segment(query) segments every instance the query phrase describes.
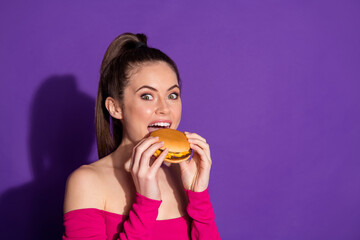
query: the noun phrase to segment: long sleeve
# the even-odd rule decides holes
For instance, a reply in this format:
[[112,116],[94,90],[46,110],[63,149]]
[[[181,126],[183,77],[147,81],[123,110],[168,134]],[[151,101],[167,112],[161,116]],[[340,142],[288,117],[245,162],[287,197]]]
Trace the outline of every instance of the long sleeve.
[[204,190],[206,191],[200,192],[194,192],[189,190],[185,190],[188,197],[189,202],[187,208],[188,215],[192,218],[191,229],[191,240],[216,240],[221,239],[215,223],[215,216],[210,200],[208,189]]
[[[82,209],[69,212],[64,215],[64,220],[65,232],[63,236],[63,240],[104,240],[109,239],[132,240],[146,240],[150,239],[152,230],[158,214],[158,209],[161,205],[161,201],[150,199],[136,193],[135,201],[133,204],[128,217],[123,216],[122,220],[115,224],[106,221],[105,212],[97,209]],[[110,232],[112,236],[108,236]]]
[[75,240],[73,239],[84,240],[86,239],[91,240],[103,240],[107,239],[106,232],[105,219],[103,214],[97,209],[80,209],[78,210],[74,210],[69,212],[64,215],[64,222],[65,232],[63,236],[63,240]]
[[155,224],[158,213],[158,209],[161,205],[161,201],[147,198],[137,193],[135,201],[132,207],[132,209],[129,213],[129,217],[124,223],[123,227],[123,231],[121,231],[119,239],[124,240],[145,240],[151,239],[151,232]]

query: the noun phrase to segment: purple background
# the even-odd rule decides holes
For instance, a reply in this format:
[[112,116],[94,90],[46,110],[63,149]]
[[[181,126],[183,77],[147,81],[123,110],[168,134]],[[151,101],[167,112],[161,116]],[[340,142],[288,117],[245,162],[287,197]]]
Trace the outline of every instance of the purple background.
[[58,239],[61,233],[63,191],[66,176],[79,165],[96,160],[97,156],[94,138],[93,113],[101,60],[108,45],[115,36],[126,31],[147,33],[150,45],[159,48],[171,56],[178,64],[183,82],[183,114],[180,129],[197,132],[207,138],[212,150],[213,166],[211,175],[210,192],[218,226],[222,239],[360,239],[360,233],[360,149],[360,83],[360,2],[355,1],[122,1],[106,1],[2,1],[0,5],[0,105],[1,109],[0,142],[0,231],[3,239]]

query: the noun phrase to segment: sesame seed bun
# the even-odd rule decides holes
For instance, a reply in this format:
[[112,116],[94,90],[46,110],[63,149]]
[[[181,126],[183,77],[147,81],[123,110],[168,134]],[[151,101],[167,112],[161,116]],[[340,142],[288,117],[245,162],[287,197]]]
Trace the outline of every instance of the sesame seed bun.
[[165,129],[160,129],[152,132],[151,131],[150,136],[157,137],[155,136],[159,137],[159,141],[164,141],[164,146],[155,152],[153,156],[158,157],[165,148],[168,148],[168,153],[164,161],[166,161],[172,163],[178,163],[187,160],[191,155],[192,151],[190,147],[190,145],[185,134],[177,130],[173,129],[163,128]]

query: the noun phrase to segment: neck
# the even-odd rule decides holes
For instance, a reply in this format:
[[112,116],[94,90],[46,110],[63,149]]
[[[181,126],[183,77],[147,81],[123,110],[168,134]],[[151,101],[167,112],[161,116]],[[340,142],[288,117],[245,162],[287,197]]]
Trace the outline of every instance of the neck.
[[123,141],[116,150],[112,153],[111,152],[111,157],[114,168],[120,168],[129,171],[130,167],[130,163],[132,154],[133,147],[136,146],[132,143],[131,143]]

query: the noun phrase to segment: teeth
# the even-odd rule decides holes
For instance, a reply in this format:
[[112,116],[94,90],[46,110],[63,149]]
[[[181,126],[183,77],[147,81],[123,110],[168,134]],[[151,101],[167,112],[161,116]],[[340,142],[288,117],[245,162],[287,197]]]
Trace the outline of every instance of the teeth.
[[155,123],[148,126],[150,127],[169,127],[170,125],[170,123],[160,122],[159,123]]

